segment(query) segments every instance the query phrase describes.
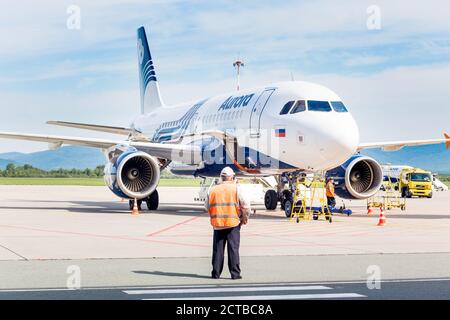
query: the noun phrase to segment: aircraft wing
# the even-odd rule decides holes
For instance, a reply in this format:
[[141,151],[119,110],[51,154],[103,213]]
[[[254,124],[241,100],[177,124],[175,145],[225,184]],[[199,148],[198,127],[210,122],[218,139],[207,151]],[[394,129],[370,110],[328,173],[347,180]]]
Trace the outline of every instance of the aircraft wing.
[[444,132],[444,138],[442,139],[417,140],[403,141],[380,142],[368,143],[362,143],[358,146],[358,150],[373,148],[381,148],[385,151],[396,151],[406,146],[414,146],[423,145],[438,144],[445,143],[447,150],[450,146],[450,136]]
[[182,138],[190,137],[194,137],[209,136],[214,137],[219,139],[234,138],[236,137],[219,130],[207,130],[198,133],[190,134],[183,135]]
[[43,142],[49,143],[51,149],[55,149],[64,144],[71,145],[78,145],[103,149],[107,149],[118,144],[131,146],[141,151],[146,152],[151,155],[157,157],[175,161],[180,161],[193,164],[201,162],[201,149],[195,146],[178,144],[167,144],[127,140],[113,140],[90,138],[46,135],[32,134],[27,134],[8,132],[0,132],[0,138],[21,140]]
[[69,127],[88,130],[103,132],[116,134],[128,136],[129,134],[133,133],[133,129],[131,128],[122,127],[118,127],[99,125],[72,122],[58,121],[47,121],[47,124],[56,125],[58,126]]

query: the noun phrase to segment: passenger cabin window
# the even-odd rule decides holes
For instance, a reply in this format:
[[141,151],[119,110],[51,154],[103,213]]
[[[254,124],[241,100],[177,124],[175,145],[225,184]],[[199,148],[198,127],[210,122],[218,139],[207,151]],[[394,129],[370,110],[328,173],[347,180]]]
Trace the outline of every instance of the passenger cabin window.
[[290,101],[285,104],[280,112],[280,115],[283,115],[289,113],[289,111],[294,103],[294,101]]
[[334,111],[339,112],[348,112],[347,108],[345,106],[341,101],[334,101],[336,102],[331,102],[332,108],[333,106]]
[[306,104],[304,100],[300,100],[296,102],[290,113],[292,114],[305,111],[306,109]]
[[331,107],[328,101],[321,101],[309,100],[308,103],[308,110],[311,111],[328,112],[332,111]]

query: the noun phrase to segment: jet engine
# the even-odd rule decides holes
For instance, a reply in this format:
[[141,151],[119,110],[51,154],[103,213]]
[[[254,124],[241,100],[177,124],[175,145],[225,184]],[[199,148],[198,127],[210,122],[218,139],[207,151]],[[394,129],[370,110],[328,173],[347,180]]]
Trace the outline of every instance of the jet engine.
[[333,177],[335,184],[335,192],[337,196],[346,199],[366,199],[372,196],[380,189],[383,179],[382,169],[377,161],[367,156],[355,155],[349,159],[343,164],[326,172],[326,178]]
[[107,151],[109,161],[105,168],[105,174],[104,178],[106,183],[113,193],[122,198],[135,199],[144,199],[150,196],[156,188],[160,179],[160,167],[157,159],[146,153],[132,148],[121,146],[116,146]]

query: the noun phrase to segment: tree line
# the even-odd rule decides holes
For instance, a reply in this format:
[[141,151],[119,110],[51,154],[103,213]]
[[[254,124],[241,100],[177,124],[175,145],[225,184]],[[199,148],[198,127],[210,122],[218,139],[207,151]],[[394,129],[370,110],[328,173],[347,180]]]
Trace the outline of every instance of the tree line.
[[33,167],[33,166],[26,164],[22,166],[17,166],[13,164],[8,164],[4,170],[0,170],[0,177],[19,177],[42,178],[46,177],[53,178],[72,178],[76,177],[85,178],[98,178],[103,177],[104,171],[104,166],[98,166],[94,169],[87,168],[85,169],[59,169],[47,171]]
[[[103,177],[104,173],[104,165],[97,166],[95,169],[85,168],[87,169],[61,169],[63,168],[48,171],[33,167],[33,166],[26,164],[22,166],[18,166],[14,164],[8,164],[4,170],[0,169],[0,177],[12,177],[35,178],[99,178]],[[177,178],[167,170],[161,172],[161,178]]]

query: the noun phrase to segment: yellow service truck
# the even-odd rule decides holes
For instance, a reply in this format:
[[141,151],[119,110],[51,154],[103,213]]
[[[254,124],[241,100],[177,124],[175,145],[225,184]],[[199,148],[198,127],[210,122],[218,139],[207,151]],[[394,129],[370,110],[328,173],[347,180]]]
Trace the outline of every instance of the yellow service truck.
[[399,189],[401,192],[402,197],[410,198],[414,196],[432,198],[433,192],[433,178],[431,172],[416,168],[406,168],[401,171],[399,179]]

